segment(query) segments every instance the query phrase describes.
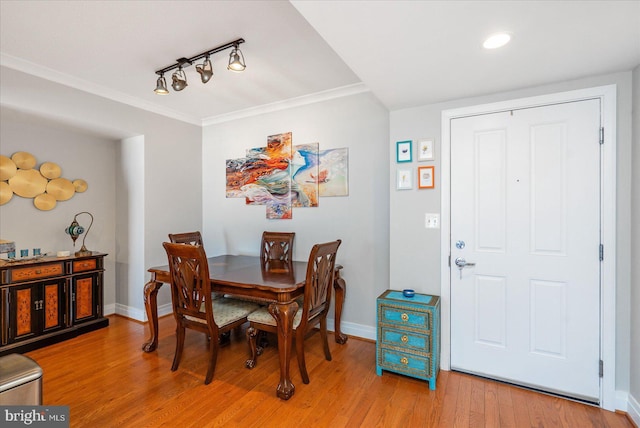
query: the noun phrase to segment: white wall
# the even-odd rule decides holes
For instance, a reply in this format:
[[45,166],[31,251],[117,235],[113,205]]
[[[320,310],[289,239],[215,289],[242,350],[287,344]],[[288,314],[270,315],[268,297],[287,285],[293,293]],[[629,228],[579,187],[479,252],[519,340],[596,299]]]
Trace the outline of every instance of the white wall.
[[[0,101],[3,107],[24,112],[81,130],[90,130],[90,135],[101,135],[114,141],[108,155],[88,144],[80,137],[66,142],[59,138],[53,146],[47,134],[31,141],[29,148],[40,160],[59,152],[71,157],[76,168],[87,168],[79,172],[88,177],[89,189],[82,196],[86,198],[100,198],[92,207],[95,220],[109,218],[109,224],[100,229],[96,220],[87,240],[88,248],[109,253],[105,278],[112,283],[105,295],[105,304],[114,306],[119,313],[139,319],[144,319],[143,292],[144,284],[137,279],[148,280],[147,268],[166,263],[166,254],[161,244],[171,232],[183,230],[200,230],[202,225],[201,127],[186,123],[148,112],[5,67],[0,67]],[[50,212],[36,214],[34,209],[7,225],[2,215],[2,227],[11,228],[11,238],[31,246],[34,215],[49,214],[44,218],[55,223],[43,229],[50,234],[68,225],[78,209],[72,208],[69,215],[57,209]],[[136,241],[123,243],[145,253],[129,254],[116,247],[116,230],[121,227],[134,228],[127,237]],[[116,151],[115,147],[121,140],[143,135],[144,149]],[[128,199],[115,196],[121,189],[144,200],[136,200],[136,206],[122,206]],[[159,295],[159,303],[166,305],[170,300],[168,287],[163,287]],[[143,159],[131,159],[119,166],[117,156],[143,156]],[[2,116],[1,128],[11,127],[15,119]],[[125,266],[127,271],[118,270],[118,284],[114,287],[116,275],[115,263],[120,267]],[[10,142],[3,137],[1,152],[5,153],[4,145]],[[65,203],[77,203],[86,199],[75,198]],[[121,168],[142,168],[141,171],[122,170]],[[115,287],[122,301],[116,301]],[[68,166],[60,160],[64,172]],[[125,283],[134,277],[135,283]],[[101,193],[103,186],[110,187]],[[15,206],[12,201],[6,207]],[[53,241],[52,246],[61,245]]]
[[[440,235],[437,231],[424,229],[424,212],[441,212],[439,190],[395,191],[395,141],[436,136],[436,162],[436,188],[439,181],[440,156],[441,114],[444,110],[584,88],[617,84],[617,199],[617,238],[616,359],[616,390],[624,393],[629,390],[630,350],[630,287],[631,259],[630,252],[631,206],[631,136],[632,76],[630,71],[509,92],[436,104],[391,112],[391,138],[388,150],[390,170],[390,276],[392,285],[408,277],[417,291],[440,295]],[[410,272],[410,266],[420,266]]]
[[640,65],[633,72],[633,115],[632,119],[633,127],[632,175],[632,183],[631,242],[631,297],[630,301],[631,313],[631,320],[630,339],[631,343],[630,356],[630,402],[631,408],[627,410],[637,425],[640,426],[640,262],[640,214]]
[[145,212],[144,207],[145,196],[144,191],[144,136],[137,136],[122,140],[118,147],[116,173],[117,195],[116,193],[117,207],[116,247],[117,249],[116,278],[118,286],[116,290],[117,313],[136,319],[145,319],[141,310],[135,311],[136,305],[139,300],[137,287],[129,287],[128,284],[140,284],[145,282],[144,259],[144,233],[145,227],[144,216]]
[[[295,231],[294,260],[306,260],[313,244],[341,238],[343,242],[338,252],[338,262],[344,266],[343,275],[347,283],[347,289],[342,328],[344,332],[364,337],[375,338],[375,298],[388,288],[388,238],[388,194],[386,182],[388,175],[386,144],[388,137],[388,113],[371,94],[366,93],[204,127],[203,140],[203,237],[208,254],[213,255],[225,253],[258,255],[262,230]],[[266,146],[267,136],[292,131],[293,145],[318,142],[321,149],[349,147],[349,195],[344,197],[322,197],[317,208],[294,208],[292,220],[266,220],[265,206],[246,206],[243,198],[225,198],[225,160],[244,157],[248,148]]]
[[[11,109],[2,106],[0,110],[0,154],[10,157],[16,151],[27,151],[36,157],[38,169],[43,162],[54,162],[62,168],[62,177],[72,180],[80,178],[88,182],[88,189],[83,193],[75,193],[71,199],[57,202],[56,207],[49,211],[41,211],[34,206],[32,198],[24,198],[14,195],[7,204],[0,206],[0,237],[15,241],[17,250],[28,249],[31,255],[33,247],[39,247],[44,252],[55,254],[59,250],[79,251],[85,234],[76,241],[74,249],[72,239],[64,232],[78,212],[88,211],[94,215],[94,222],[85,240],[86,249],[110,254],[105,258],[104,295],[105,306],[112,310],[115,299],[115,277],[113,273],[115,254],[115,179],[113,174],[117,141],[90,133],[80,129]],[[90,216],[83,214],[76,219],[87,230],[90,224]]]

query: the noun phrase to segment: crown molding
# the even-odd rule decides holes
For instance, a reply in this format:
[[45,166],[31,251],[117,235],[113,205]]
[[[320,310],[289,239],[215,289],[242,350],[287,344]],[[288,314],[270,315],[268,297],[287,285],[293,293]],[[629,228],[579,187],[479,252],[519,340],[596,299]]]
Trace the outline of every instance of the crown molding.
[[31,75],[89,93],[118,102],[181,121],[200,126],[201,124],[201,119],[181,113],[171,109],[162,108],[157,105],[105,87],[40,65],[29,61],[0,52],[0,65],[9,68]]
[[264,114],[288,109],[312,104],[338,98],[349,96],[371,91],[364,83],[355,83],[357,84],[348,85],[324,91],[272,103],[266,104],[212,117],[206,118],[202,120],[202,127],[231,121]]
[[364,83],[357,83],[285,100],[253,107],[224,114],[201,119],[170,109],[162,108],[157,105],[105,87],[40,65],[23,59],[0,52],[0,65],[9,68],[31,75],[108,99],[177,120],[199,126],[206,126],[264,114],[307,105],[371,91]]

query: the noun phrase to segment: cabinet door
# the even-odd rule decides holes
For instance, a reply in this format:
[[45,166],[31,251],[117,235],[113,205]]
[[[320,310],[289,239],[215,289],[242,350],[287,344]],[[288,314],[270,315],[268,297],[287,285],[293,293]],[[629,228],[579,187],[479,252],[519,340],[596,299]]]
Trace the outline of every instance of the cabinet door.
[[46,283],[42,284],[42,291],[40,307],[42,319],[42,332],[46,333],[66,327],[65,326],[66,303],[64,298],[65,282],[61,280],[54,282]]
[[99,299],[99,274],[91,274],[78,276],[73,279],[72,292],[72,323],[76,324],[88,321],[97,318],[99,315],[98,311]]
[[65,300],[64,296],[65,280],[53,280],[34,284],[29,284],[11,287],[9,294],[9,328],[8,343],[25,340],[42,333],[54,331],[64,327]]

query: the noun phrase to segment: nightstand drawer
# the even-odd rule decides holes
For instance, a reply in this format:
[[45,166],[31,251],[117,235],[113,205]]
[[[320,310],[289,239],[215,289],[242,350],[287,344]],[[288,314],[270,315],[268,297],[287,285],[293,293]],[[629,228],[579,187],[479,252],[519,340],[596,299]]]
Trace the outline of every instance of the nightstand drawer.
[[415,311],[405,307],[399,307],[384,305],[385,304],[379,306],[378,320],[381,324],[394,325],[404,328],[408,327],[421,330],[426,332],[431,330],[431,319],[430,312],[425,312]]
[[382,345],[387,345],[402,348],[409,350],[416,350],[421,352],[430,353],[431,351],[431,344],[432,340],[429,334],[419,334],[407,331],[401,331],[386,327],[381,327],[379,333],[378,339],[382,341]]
[[378,358],[379,358],[378,364],[381,369],[388,370],[409,375],[415,377],[426,379],[433,376],[432,369],[431,358],[432,357],[400,352],[382,347],[379,350]]

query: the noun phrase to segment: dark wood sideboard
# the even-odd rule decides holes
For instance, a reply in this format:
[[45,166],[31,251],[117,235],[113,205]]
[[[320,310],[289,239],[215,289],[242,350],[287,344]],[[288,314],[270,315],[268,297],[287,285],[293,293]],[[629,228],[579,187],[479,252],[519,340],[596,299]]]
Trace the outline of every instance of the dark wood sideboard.
[[80,256],[56,257],[45,256],[36,260],[30,260],[11,262],[0,260],[0,356],[12,353],[21,353],[75,337],[83,333],[108,326],[109,320],[103,316],[103,284],[104,258],[107,254],[96,252],[90,252]]

